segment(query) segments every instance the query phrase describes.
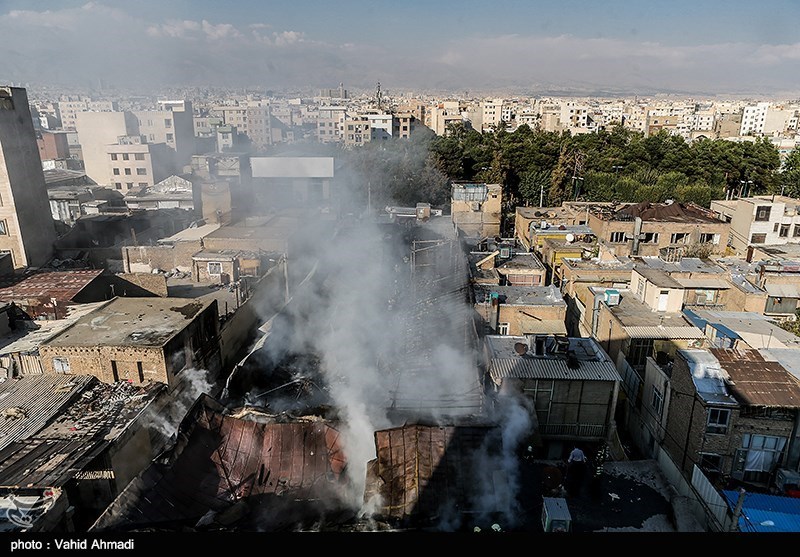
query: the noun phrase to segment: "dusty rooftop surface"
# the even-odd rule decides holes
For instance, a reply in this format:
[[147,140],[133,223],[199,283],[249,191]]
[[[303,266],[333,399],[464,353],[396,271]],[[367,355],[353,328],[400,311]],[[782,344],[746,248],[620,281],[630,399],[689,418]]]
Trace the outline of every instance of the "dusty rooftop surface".
[[90,313],[82,317],[73,325],[47,343],[53,346],[117,346],[122,345],[161,346],[190,323],[192,319],[208,306],[208,302],[175,298],[144,298],[118,297]]

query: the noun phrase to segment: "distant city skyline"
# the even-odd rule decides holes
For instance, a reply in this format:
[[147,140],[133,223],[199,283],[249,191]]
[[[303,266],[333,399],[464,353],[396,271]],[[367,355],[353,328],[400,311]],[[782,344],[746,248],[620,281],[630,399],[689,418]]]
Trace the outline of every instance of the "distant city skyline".
[[515,90],[522,94],[549,91],[583,94],[748,94],[768,96],[795,96],[800,90],[800,34],[796,33],[800,4],[793,0],[766,0],[760,3],[718,0],[657,2],[552,0],[533,2],[506,0],[495,2],[372,2],[364,0],[283,2],[243,0],[232,3],[181,0],[162,3],[153,0],[88,2],[83,1],[7,0],[0,2],[0,36],[4,36],[5,54],[0,63],[0,82],[82,85],[106,84],[120,87],[207,86],[258,87],[277,90],[296,86],[371,88],[380,80],[387,90],[423,89],[461,91]]

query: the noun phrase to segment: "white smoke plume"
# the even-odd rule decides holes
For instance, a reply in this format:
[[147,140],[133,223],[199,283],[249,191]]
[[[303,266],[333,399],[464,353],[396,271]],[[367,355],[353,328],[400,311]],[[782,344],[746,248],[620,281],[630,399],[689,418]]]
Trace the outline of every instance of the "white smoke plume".
[[179,426],[189,410],[201,394],[211,393],[214,386],[209,380],[207,371],[202,369],[190,368],[182,371],[178,374],[180,383],[171,394],[170,404],[159,410],[150,412],[149,419],[150,426],[164,436],[167,440],[172,439],[177,434]]

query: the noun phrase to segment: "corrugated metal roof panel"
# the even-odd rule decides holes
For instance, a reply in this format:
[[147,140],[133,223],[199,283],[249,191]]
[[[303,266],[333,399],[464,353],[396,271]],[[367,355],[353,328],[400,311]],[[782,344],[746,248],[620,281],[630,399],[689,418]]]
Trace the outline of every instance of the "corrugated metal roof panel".
[[[741,532],[800,532],[800,499],[754,493],[746,493],[739,522],[739,528]],[[734,490],[724,490],[722,492],[731,510],[735,509],[739,496],[739,492]]]
[[[0,410],[10,413],[5,419],[0,420],[0,450],[17,440],[24,439],[38,432],[65,407],[68,402],[91,383],[97,380],[91,375],[42,375],[23,377],[17,380],[8,380],[0,384]],[[11,417],[17,414],[21,417]]]
[[520,357],[516,359],[493,359],[489,368],[490,374],[493,380],[497,380],[505,378],[544,379],[598,381],[621,381],[618,371],[613,365],[607,362],[595,362],[579,361],[579,369],[570,369],[567,365],[566,360],[547,358],[530,358]]
[[792,284],[775,284],[767,283],[764,287],[768,294],[773,297],[800,298],[800,291],[796,285]]
[[791,408],[800,408],[800,385],[795,378],[778,363],[765,361],[762,355],[755,350],[711,349],[711,353],[718,359],[722,368],[726,371],[730,378],[730,387],[739,400],[749,405]]
[[704,332],[695,327],[688,327],[672,326],[668,327],[660,326],[629,326],[623,328],[630,338],[674,339],[701,339],[705,338]]

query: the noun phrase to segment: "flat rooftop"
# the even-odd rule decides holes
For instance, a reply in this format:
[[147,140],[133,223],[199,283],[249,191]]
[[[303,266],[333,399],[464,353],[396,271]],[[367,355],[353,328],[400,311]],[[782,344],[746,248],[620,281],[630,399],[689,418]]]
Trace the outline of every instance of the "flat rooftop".
[[670,333],[675,329],[687,329],[675,334],[693,335],[691,336],[678,336],[673,338],[704,338],[703,332],[693,325],[680,313],[672,313],[655,311],[641,301],[637,300],[630,290],[621,290],[620,303],[615,306],[610,306],[611,313],[619,320],[623,327],[661,328]]
[[673,262],[665,261],[659,257],[651,256],[632,256],[632,259],[637,263],[644,265],[649,268],[661,270],[670,273],[692,273],[715,274],[721,274],[725,273],[725,269],[713,261],[699,258],[684,257],[677,261]]
[[162,346],[189,324],[191,320],[208,306],[210,302],[195,299],[191,300],[178,298],[147,298],[117,297],[88,314],[81,317],[71,326],[48,342],[48,346]]
[[508,305],[529,306],[533,305],[538,306],[567,306],[557,287],[552,285],[546,286],[536,286],[532,287],[522,286],[513,286],[475,285],[474,290],[477,303],[481,303],[488,299],[491,293],[495,292],[501,296],[501,304]]
[[667,272],[641,265],[635,265],[634,270],[648,281],[658,287],[676,289],[681,289],[684,287],[670,276]]
[[206,236],[220,228],[221,225],[217,223],[207,224],[199,226],[187,228],[176,233],[171,236],[163,238],[158,241],[159,244],[170,244],[183,241],[196,241],[200,240]]

